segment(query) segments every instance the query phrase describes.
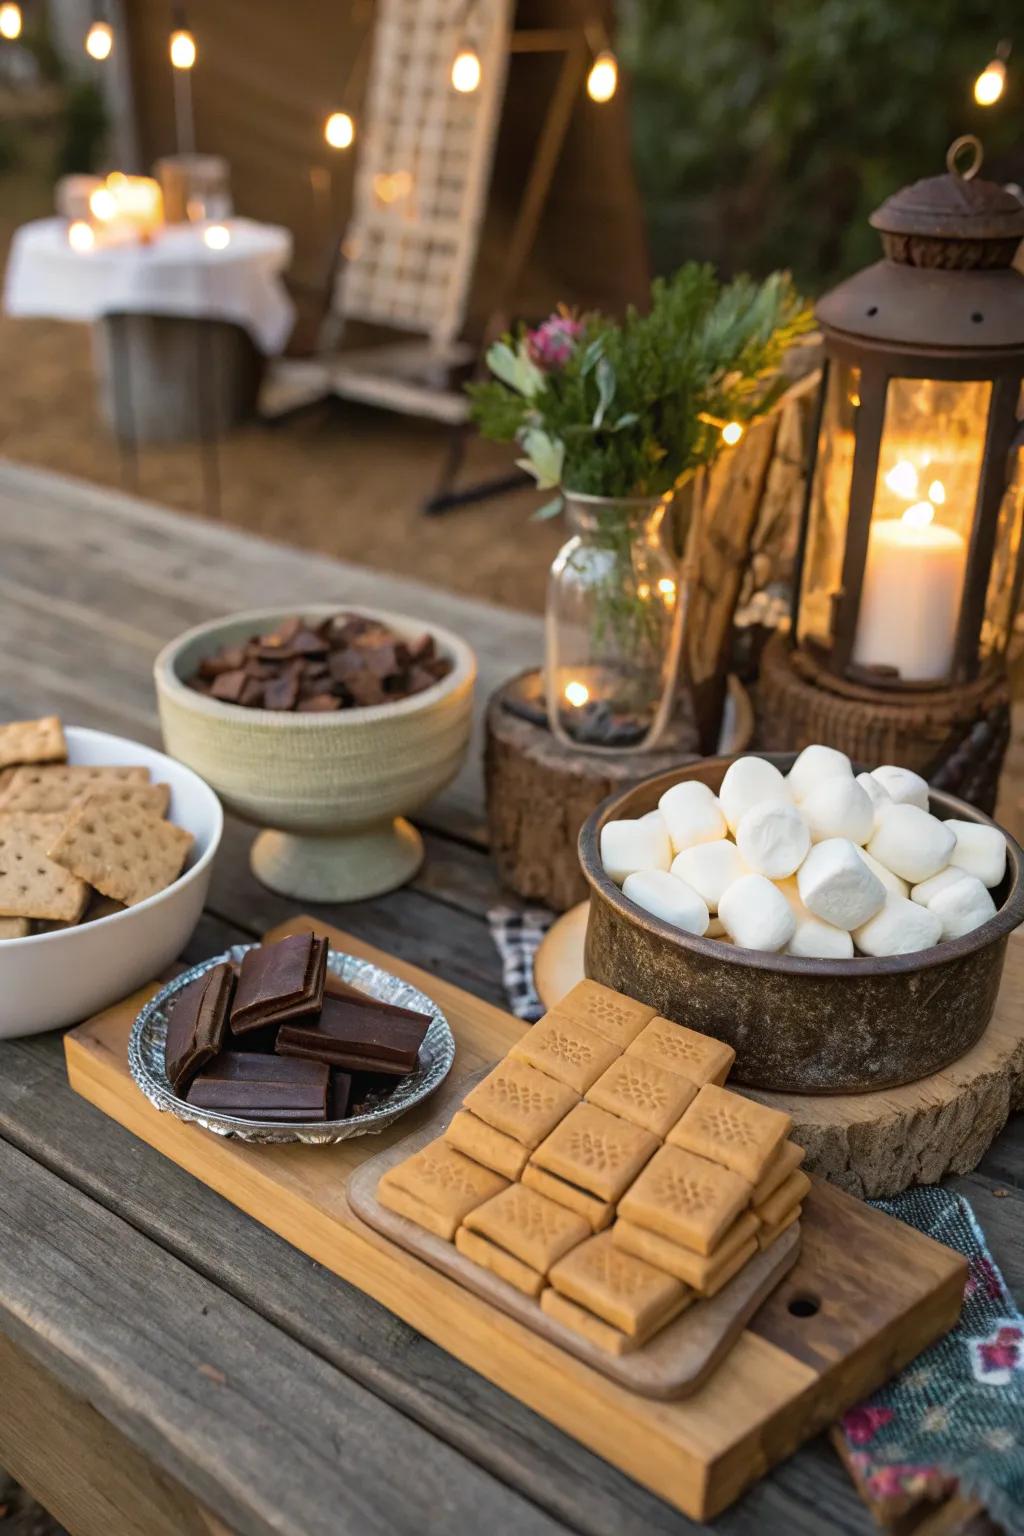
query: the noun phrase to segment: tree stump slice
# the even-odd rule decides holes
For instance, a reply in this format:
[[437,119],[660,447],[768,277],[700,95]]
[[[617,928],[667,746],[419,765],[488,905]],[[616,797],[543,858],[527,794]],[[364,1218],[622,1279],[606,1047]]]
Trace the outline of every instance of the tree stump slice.
[[[890,1197],[914,1184],[934,1184],[948,1176],[973,1171],[1004,1127],[1010,1114],[1024,1108],[1024,933],[1023,929],[1009,938],[1002,984],[993,1019],[976,1047],[941,1071],[904,1087],[873,1094],[814,1096],[762,1092],[743,1087],[744,1094],[793,1117],[792,1138],[806,1149],[805,1169],[861,1198]],[[541,944],[534,973],[544,1007],[552,1007],[584,974],[583,936],[586,928],[584,906],[558,920]]]
[[[497,689],[489,701],[486,720],[485,778],[490,846],[502,883],[521,897],[562,912],[587,897],[588,888],[580,870],[577,849],[579,829],[596,806],[610,794],[698,757],[696,733],[683,723],[670,749],[618,756],[568,749],[546,728],[510,712],[504,705],[528,672]],[[730,742],[723,750],[742,752],[749,744],[754,723],[747,696],[740,683],[730,680]]]

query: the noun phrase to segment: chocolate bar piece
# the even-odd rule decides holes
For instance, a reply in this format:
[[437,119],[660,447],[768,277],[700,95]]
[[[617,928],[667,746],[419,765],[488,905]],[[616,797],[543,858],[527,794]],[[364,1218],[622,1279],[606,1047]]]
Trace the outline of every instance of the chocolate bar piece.
[[328,942],[308,932],[288,937],[272,945],[265,945],[247,952],[243,958],[231,1016],[231,1032],[238,1034],[274,1023],[300,1018],[318,1011],[323,1001]]
[[168,1024],[165,1045],[165,1065],[168,1078],[175,1093],[180,1095],[199,1070],[221,1051],[227,1031],[229,1006],[235,978],[229,965],[221,964],[200,976],[176,996]]
[[363,990],[346,982],[329,970],[325,978],[325,996],[343,1000],[351,1000],[359,1004],[371,1006],[377,1011],[408,1019],[421,1019],[427,1016],[415,1011],[377,998]]
[[[345,1119],[349,1113],[352,1095],[353,1079],[351,1074],[337,1070],[330,1070],[330,1086],[328,1092],[328,1103],[327,1118],[333,1121]],[[301,1065],[308,1064],[296,1058],[280,1057],[279,1060]]]
[[419,1050],[430,1023],[429,1016],[386,1004],[380,1007],[371,999],[340,998],[327,995],[324,999],[319,1019],[302,1024],[286,1024],[279,1030],[276,1049],[279,1054],[325,1061],[334,1067],[399,1076],[406,1076],[415,1069]]
[[329,1072],[326,1064],[228,1051],[222,1053],[193,1080],[186,1100],[196,1107],[254,1120],[317,1121],[326,1119]]

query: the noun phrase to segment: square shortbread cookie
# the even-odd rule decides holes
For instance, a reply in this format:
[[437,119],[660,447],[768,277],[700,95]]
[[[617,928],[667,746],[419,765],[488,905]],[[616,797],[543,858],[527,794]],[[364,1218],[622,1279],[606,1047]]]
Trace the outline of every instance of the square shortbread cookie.
[[749,1205],[751,1186],[734,1172],[683,1149],[667,1145],[657,1153],[619,1202],[618,1214],[702,1255],[711,1255],[738,1215]]
[[739,1094],[708,1084],[703,1087],[666,1138],[671,1146],[683,1148],[731,1169],[754,1186],[760,1181],[791,1129],[791,1117],[783,1112],[769,1108]]
[[465,1227],[480,1234],[541,1274],[546,1274],[552,1265],[572,1248],[592,1235],[590,1226],[584,1217],[528,1187],[516,1183],[469,1213],[465,1220]]
[[655,1009],[591,980],[582,980],[549,1011],[564,1018],[570,1019],[624,1049],[656,1014]]
[[575,1107],[532,1154],[531,1163],[606,1201],[616,1201],[659,1146],[658,1140],[651,1132],[591,1104],[584,1103]]
[[615,1246],[610,1231],[592,1237],[572,1250],[552,1267],[549,1277],[551,1285],[562,1294],[628,1335],[650,1334],[677,1312],[689,1293],[680,1281]]
[[645,1059],[682,1075],[699,1086],[709,1082],[724,1083],[735,1057],[733,1049],[722,1042],[659,1016],[650,1021],[627,1049],[627,1054]]
[[567,1085],[520,1060],[506,1056],[464,1099],[462,1107],[531,1150],[541,1142],[579,1100],[579,1094]]
[[521,1060],[583,1094],[620,1053],[618,1047],[593,1031],[557,1014],[549,1013],[526,1033],[510,1050],[509,1059]]
[[680,1075],[641,1058],[624,1055],[611,1065],[587,1092],[586,1101],[640,1126],[663,1139],[698,1092],[697,1085]]

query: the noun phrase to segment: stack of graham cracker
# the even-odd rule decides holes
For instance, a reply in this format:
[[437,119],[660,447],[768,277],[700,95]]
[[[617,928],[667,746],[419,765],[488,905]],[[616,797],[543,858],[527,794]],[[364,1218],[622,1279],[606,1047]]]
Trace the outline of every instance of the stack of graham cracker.
[[66,741],[59,717],[0,725],[0,939],[20,938],[97,918],[138,902],[166,887],[179,875],[193,841],[192,833],[165,820],[171,796],[167,784],[152,784],[147,766],[68,765]]
[[719,1041],[657,1016],[652,1008],[585,980],[526,1034],[484,1080],[468,1093],[445,1134],[382,1176],[378,1186],[379,1202],[450,1242],[467,1257],[538,1301],[543,1311],[616,1355],[640,1347],[698,1297],[712,1296],[797,1220],[811,1181],[799,1169],[804,1151],[787,1139],[791,1118],[722,1087],[736,1053]]

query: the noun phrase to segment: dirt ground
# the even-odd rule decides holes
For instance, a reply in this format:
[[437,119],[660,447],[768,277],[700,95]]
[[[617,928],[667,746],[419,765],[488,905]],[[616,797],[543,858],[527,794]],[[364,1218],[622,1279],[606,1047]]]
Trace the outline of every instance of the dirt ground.
[[[527,488],[433,518],[423,516],[420,503],[434,489],[449,442],[448,429],[432,423],[338,402],[275,426],[252,425],[232,434],[219,446],[220,516],[228,523],[297,545],[505,604],[537,610],[542,607],[547,567],[560,542],[559,528],[530,520],[541,498]],[[131,476],[97,410],[88,327],[0,315],[0,453],[14,460],[116,487],[133,488]],[[193,515],[204,515],[203,459],[197,446],[143,448],[138,461],[138,491],[147,498]],[[33,155],[0,177],[0,261],[16,225],[52,211],[52,186]],[[462,476],[470,482],[509,472],[511,449],[473,439]]]

